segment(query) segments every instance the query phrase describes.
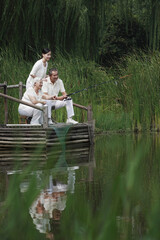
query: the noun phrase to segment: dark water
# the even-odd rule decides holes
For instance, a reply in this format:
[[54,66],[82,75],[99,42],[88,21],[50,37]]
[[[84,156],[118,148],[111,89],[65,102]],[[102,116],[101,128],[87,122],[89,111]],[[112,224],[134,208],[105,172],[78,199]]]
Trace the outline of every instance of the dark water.
[[43,239],[66,240],[83,239],[90,240],[94,239],[98,240],[133,239],[160,239],[160,138],[158,134],[129,135],[111,134],[113,135],[97,136],[94,146],[89,148],[80,146],[76,149],[60,151],[55,155],[53,149],[48,152],[47,160],[37,161],[30,159],[30,163],[25,165],[25,167],[20,164],[13,170],[13,166],[1,167],[0,180],[0,239],[24,239],[28,240]]

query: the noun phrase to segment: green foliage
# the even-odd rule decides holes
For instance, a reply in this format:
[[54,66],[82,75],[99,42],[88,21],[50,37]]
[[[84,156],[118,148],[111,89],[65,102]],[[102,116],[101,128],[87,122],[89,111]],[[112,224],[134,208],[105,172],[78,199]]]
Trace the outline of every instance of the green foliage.
[[100,37],[97,33],[102,21],[101,13],[105,11],[105,0],[94,0],[90,5],[89,1],[83,0],[78,1],[72,0],[52,0],[54,1],[46,0],[14,1],[8,0],[6,1],[2,0],[1,5],[1,11],[2,13],[0,19],[1,28],[0,39],[1,46],[6,46],[11,45],[15,46],[17,50],[21,50],[26,57],[32,58],[32,49],[36,49],[36,51],[40,51],[45,46],[49,46],[54,51],[57,49],[84,56],[94,58],[97,53],[94,52],[99,43]]
[[86,0],[81,0],[77,1],[73,0],[39,0],[21,1],[1,0],[0,21],[1,26],[0,41],[2,47],[14,46],[16,51],[22,51],[26,59],[33,59],[33,55],[41,50],[45,46],[50,47],[55,54],[58,49],[64,53],[66,52],[78,56],[82,56],[86,59],[93,59],[98,61],[100,56],[101,61],[105,64],[107,55],[108,61],[114,58],[122,56],[130,51],[130,48],[137,47],[144,48],[143,43],[154,50],[159,48],[160,37],[159,30],[159,13],[160,5],[158,1],[148,0],[141,1],[139,0],[120,0],[116,1],[104,0],[95,0],[91,2]]
[[146,34],[144,29],[136,19],[128,19],[127,26],[126,25],[126,19],[122,18],[117,18],[117,16],[112,16],[112,18],[107,21],[105,27],[104,33],[101,42],[100,51],[99,49],[100,60],[101,64],[105,66],[110,66],[114,65],[116,61],[118,61],[117,62],[121,60],[123,56],[132,52],[136,49],[143,49],[147,46],[146,43]]

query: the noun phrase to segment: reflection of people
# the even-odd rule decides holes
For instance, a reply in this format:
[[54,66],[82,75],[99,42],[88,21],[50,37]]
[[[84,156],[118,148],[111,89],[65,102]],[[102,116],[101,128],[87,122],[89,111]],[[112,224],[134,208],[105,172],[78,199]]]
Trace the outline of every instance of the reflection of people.
[[36,77],[38,77],[42,79],[43,80],[45,80],[46,76],[47,69],[48,65],[48,61],[50,60],[51,56],[51,50],[47,48],[44,48],[42,51],[42,59],[38,60],[34,65],[30,73],[26,83],[26,89],[30,88],[28,87],[33,87],[33,79]]
[[[31,104],[33,104],[37,106],[41,107],[46,104],[46,101],[43,100],[43,98],[52,99],[48,97],[50,96],[44,95],[43,97],[43,94],[41,90],[43,83],[43,81],[37,77],[33,79],[34,83],[33,87],[28,88],[24,94],[22,98],[22,100]],[[18,110],[19,114],[22,115],[29,117],[32,117],[31,122],[32,125],[42,124],[43,122],[42,113],[43,112],[39,110],[28,106],[23,104],[20,104]]]
[[[71,99],[67,100],[69,99],[66,100],[67,96],[62,80],[58,78],[58,70],[53,68],[49,70],[49,77],[48,77],[46,82],[44,82],[42,90],[44,94],[49,95],[51,98],[52,96],[54,100],[47,100],[48,109],[49,123],[50,124],[52,124],[51,115],[51,111],[53,106],[56,108],[54,109],[58,109],[65,106],[66,107],[67,115],[67,123],[69,123],[74,124],[79,123],[71,118],[75,115],[74,114],[73,103]],[[63,93],[62,94],[62,96],[58,96],[59,92]]]
[[37,229],[42,233],[46,233],[50,232],[51,228],[50,223],[50,219],[52,219],[55,221],[59,221],[61,216],[61,212],[65,209],[66,205],[66,197],[67,185],[58,183],[59,184],[55,186],[57,189],[54,188],[54,190],[50,188],[43,191],[41,193],[37,200],[33,203],[30,209],[30,214],[33,219],[34,224],[35,224]]
[[37,229],[42,233],[46,233],[48,237],[52,236],[51,231],[51,227],[50,220],[54,220],[54,224],[59,223],[63,209],[64,210],[66,206],[67,195],[67,191],[69,191],[74,194],[75,174],[75,170],[79,168],[77,167],[68,167],[68,180],[67,184],[62,183],[57,181],[53,179],[51,175],[49,177],[49,183],[46,189],[45,189],[41,192],[39,196],[33,203],[29,210],[30,214],[33,219],[33,223],[35,224]]

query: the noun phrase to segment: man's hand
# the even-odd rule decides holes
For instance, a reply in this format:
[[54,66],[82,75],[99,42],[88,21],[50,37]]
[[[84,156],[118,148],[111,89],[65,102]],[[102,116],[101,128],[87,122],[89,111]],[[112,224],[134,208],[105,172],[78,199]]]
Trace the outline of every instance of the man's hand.
[[63,100],[67,98],[67,95],[65,93],[63,96]]
[[52,97],[53,100],[57,100],[57,97],[55,96]]

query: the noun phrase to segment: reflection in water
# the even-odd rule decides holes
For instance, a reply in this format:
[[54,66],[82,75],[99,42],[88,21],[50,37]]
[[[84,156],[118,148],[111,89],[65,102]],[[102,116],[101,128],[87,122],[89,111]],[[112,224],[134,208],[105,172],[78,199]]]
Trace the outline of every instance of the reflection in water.
[[[24,236],[22,240],[35,239],[42,239],[46,238],[58,240],[78,239],[119,240],[160,239],[159,226],[160,204],[159,198],[160,194],[160,139],[159,135],[150,134],[142,135],[131,135],[113,134],[115,135],[100,136],[96,139],[95,146],[95,161],[87,155],[83,158],[79,153],[79,149],[73,149],[74,155],[67,155],[62,152],[55,158],[51,154],[45,167],[39,168],[38,164],[32,165],[19,171],[8,171],[7,177],[4,172],[0,174],[0,197],[1,201],[0,216],[0,239],[19,240],[19,236]],[[89,150],[83,147],[82,155]]]
[[56,225],[59,221],[61,216],[62,211],[65,209],[66,205],[67,195],[67,191],[71,192],[69,193],[74,193],[75,181],[75,170],[79,168],[77,166],[75,167],[68,167],[67,169],[68,175],[68,179],[67,184],[65,184],[54,179],[53,178],[51,174],[49,177],[49,182],[45,189],[41,190],[41,192],[37,199],[34,201],[29,211],[34,223],[35,224],[37,229],[42,233],[46,233],[48,234],[51,230],[51,225],[50,223],[52,219]]

